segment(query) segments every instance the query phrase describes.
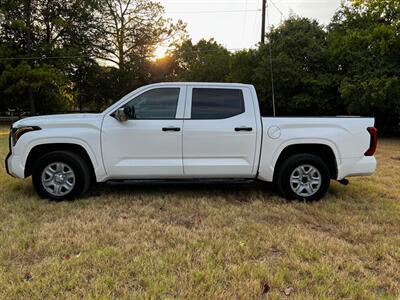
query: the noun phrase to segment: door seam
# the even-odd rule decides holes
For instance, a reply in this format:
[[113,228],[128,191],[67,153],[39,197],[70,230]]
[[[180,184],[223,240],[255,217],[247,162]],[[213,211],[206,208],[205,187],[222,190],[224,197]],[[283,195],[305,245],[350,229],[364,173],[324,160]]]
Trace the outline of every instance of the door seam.
[[184,142],[185,124],[185,120],[187,103],[188,93],[189,88],[186,85],[185,90],[184,107],[182,124],[181,144],[181,157],[182,165],[183,177],[185,174],[184,155]]

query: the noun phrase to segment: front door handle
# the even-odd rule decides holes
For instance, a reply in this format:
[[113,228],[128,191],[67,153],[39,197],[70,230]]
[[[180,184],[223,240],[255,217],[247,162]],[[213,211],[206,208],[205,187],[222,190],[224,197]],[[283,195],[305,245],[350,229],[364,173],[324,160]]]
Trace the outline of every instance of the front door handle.
[[178,132],[182,129],[178,127],[164,127],[163,126],[162,131],[166,132],[169,131],[173,131]]
[[244,126],[240,127],[236,127],[235,130],[236,132],[241,131],[245,131],[249,132],[253,130],[252,127],[247,127]]

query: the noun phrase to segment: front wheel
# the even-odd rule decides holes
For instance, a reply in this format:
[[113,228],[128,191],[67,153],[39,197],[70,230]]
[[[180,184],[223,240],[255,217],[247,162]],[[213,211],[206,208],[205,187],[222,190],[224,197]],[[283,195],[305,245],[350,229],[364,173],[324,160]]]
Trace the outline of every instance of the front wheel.
[[87,163],[78,155],[72,152],[66,151],[55,151],[43,155],[36,163],[33,170],[32,181],[36,191],[41,197],[53,200],[73,199],[81,196],[88,190],[91,180],[90,172]]
[[321,158],[313,155],[303,153],[305,154],[300,154],[294,155],[286,159],[279,168],[275,183],[281,195],[288,199],[308,200],[309,201],[321,199],[326,193],[330,184],[330,173],[328,167]]

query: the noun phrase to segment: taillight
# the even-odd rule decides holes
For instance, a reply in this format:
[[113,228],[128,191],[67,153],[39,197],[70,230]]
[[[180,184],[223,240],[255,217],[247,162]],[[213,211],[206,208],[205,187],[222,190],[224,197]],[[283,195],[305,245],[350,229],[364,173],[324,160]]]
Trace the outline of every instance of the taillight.
[[367,156],[373,156],[376,150],[377,144],[377,129],[374,127],[370,127],[366,129],[369,132],[370,136],[370,146],[368,150],[366,151],[364,155]]

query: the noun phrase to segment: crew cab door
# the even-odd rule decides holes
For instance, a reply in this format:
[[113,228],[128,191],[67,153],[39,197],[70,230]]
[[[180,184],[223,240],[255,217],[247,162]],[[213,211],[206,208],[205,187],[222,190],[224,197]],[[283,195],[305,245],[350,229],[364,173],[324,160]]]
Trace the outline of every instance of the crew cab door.
[[249,88],[243,88],[212,86],[188,86],[183,135],[183,156],[184,172],[186,177],[217,178],[249,178],[254,176],[257,134],[257,125],[255,117],[255,110]]
[[183,176],[182,149],[183,116],[186,88],[181,86],[171,86],[165,87],[154,87],[146,90],[126,102],[121,107],[128,106],[135,109],[135,116],[124,122],[118,121],[112,114],[106,115],[103,122],[101,139],[104,163],[108,177],[114,179],[166,178]]

